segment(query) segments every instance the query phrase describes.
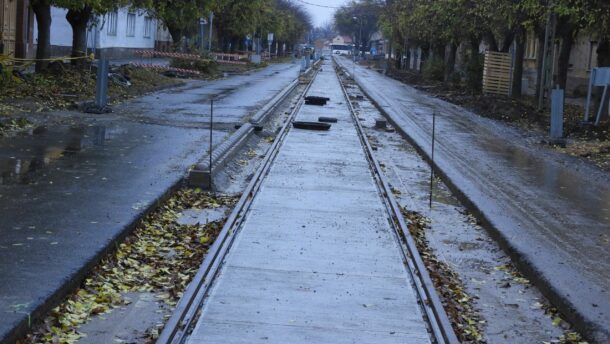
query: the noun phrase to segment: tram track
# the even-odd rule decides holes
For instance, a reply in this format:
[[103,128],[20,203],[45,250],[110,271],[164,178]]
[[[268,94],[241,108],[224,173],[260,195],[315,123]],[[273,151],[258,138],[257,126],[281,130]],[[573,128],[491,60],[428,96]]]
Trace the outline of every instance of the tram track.
[[[317,71],[315,71],[298,100],[254,176],[231,213],[224,226],[205,258],[199,270],[178,304],[156,343],[183,343],[188,337],[201,312],[202,307],[222,267],[225,258],[236,238],[251,205],[282,146],[294,119],[304,103],[304,98],[317,76]],[[401,248],[401,255],[407,270],[420,307],[430,336],[430,341],[434,343],[459,343],[424,265],[423,261],[407,228],[407,224],[401,214],[400,209],[383,174],[378,162],[359,122],[345,87],[341,83],[341,90],[355,126],[371,172],[393,228],[395,238]]]
[[375,179],[381,192],[394,227],[397,238],[401,243],[402,252],[409,269],[410,275],[413,280],[424,312],[437,343],[460,343],[452,328],[451,323],[445,311],[424,263],[419,253],[415,242],[410,233],[406,222],[402,214],[400,207],[393,196],[391,188],[382,170],[355,111],[351,100],[343,83],[341,82],[341,87],[352,117]]
[[238,229],[262,182],[281,146],[283,140],[287,134],[293,119],[305,101],[304,97],[315,79],[317,70],[312,70],[313,74],[307,85],[299,95],[299,99],[289,115],[286,121],[278,133],[267,154],[229,216],[219,235],[210,249],[197,273],[185,291],[172,316],[166,324],[156,343],[183,343],[196,319],[200,307],[204,299],[220,269],[222,261],[234,240]]

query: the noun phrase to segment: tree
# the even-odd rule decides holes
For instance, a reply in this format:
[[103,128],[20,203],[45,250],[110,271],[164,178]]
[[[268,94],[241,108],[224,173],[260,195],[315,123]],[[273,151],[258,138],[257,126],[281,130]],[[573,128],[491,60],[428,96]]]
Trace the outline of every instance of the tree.
[[37,23],[38,35],[36,55],[37,60],[35,66],[36,73],[42,71],[48,66],[48,61],[46,61],[50,56],[50,39],[51,15],[51,4],[50,0],[35,0],[30,3],[36,17]]
[[334,15],[335,23],[335,27],[340,34],[357,37],[357,41],[361,51],[364,52],[368,46],[372,35],[380,29],[378,23],[382,10],[383,3],[377,0],[352,0],[351,2],[337,10]]
[[275,34],[275,40],[293,43],[312,27],[309,15],[299,6],[294,4],[287,0],[214,0],[210,6],[216,16],[216,29],[218,38],[223,49],[227,49],[229,44],[234,48],[240,45],[247,34],[252,34],[263,43],[267,33],[271,32]]
[[[87,26],[92,18],[97,15],[103,15],[109,12],[130,4],[129,0],[52,0],[54,5],[68,10],[66,17],[72,29],[72,49],[71,56],[77,58],[86,56],[87,42],[86,43],[87,31]],[[72,64],[78,65],[82,64],[83,59],[73,59]]]
[[326,22],[321,26],[313,28],[312,32],[314,40],[319,39],[332,39],[335,35],[335,31],[332,22]]
[[587,20],[586,9],[587,5],[585,0],[555,0],[551,9],[557,16],[557,25],[556,32],[557,36],[561,41],[558,59],[558,76],[557,83],[561,89],[566,89],[570,55],[574,41],[578,32],[582,30],[586,25]]

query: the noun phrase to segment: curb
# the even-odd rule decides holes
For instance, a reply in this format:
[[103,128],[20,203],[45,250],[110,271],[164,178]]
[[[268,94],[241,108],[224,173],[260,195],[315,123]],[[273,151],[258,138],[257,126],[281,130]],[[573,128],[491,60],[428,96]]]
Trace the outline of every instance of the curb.
[[[260,131],[263,125],[268,119],[268,117],[277,107],[300,83],[301,76],[307,75],[313,70],[313,66],[303,73],[302,73],[286,87],[280,91],[264,106],[260,109],[250,118],[249,123],[244,124],[226,140],[214,148],[212,152],[212,166],[210,169],[209,155],[201,159],[189,172],[187,179],[188,185],[204,188],[213,188],[212,178],[233,158],[255,131]],[[314,65],[318,64],[319,60]]]
[[153,200],[141,211],[134,214],[132,218],[117,235],[109,239],[105,247],[103,247],[77,270],[72,273],[59,288],[50,293],[31,313],[27,314],[12,328],[3,334],[0,333],[0,343],[14,343],[23,338],[39,321],[43,320],[49,311],[64,301],[65,297],[75,291],[89,274],[93,268],[101,262],[103,258],[112,253],[116,250],[116,243],[122,241],[133,232],[142,219],[159,207],[163,203],[169,199],[171,195],[183,185],[184,181],[184,177],[178,177],[175,182],[157,197]]

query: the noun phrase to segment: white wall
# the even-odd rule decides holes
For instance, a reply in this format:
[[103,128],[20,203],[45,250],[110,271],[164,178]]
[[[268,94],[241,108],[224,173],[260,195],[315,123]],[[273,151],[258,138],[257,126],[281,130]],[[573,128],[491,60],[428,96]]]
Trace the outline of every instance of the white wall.
[[[146,13],[139,11],[136,12],[136,25],[135,36],[131,37],[127,37],[127,20],[128,8],[123,8],[118,11],[117,27],[116,36],[109,36],[107,33],[108,15],[102,16],[98,19],[100,30],[99,39],[96,39],[95,27],[89,32],[88,46],[91,48],[95,47],[100,48],[127,48],[152,49],[155,45],[155,39],[157,31],[157,22],[153,18],[152,31],[149,37],[144,37]],[[51,32],[51,45],[56,46],[72,47],[72,29],[65,17],[67,10],[60,8],[52,7],[51,12],[52,17]],[[34,26],[34,43],[37,43],[37,25],[35,21]]]
[[[65,17],[67,12],[67,10],[61,8],[51,7],[51,16],[52,18],[50,44],[58,46],[66,46],[71,47],[72,43],[72,30],[70,25]],[[37,44],[38,37],[37,24],[34,15],[34,30],[33,34],[34,40],[34,44]]]
[[137,11],[136,15],[135,34],[132,38],[127,36],[127,22],[128,8],[123,8],[118,11],[117,27],[116,36],[107,35],[107,27],[109,24],[108,15],[103,16],[100,20],[100,25],[104,25],[100,29],[98,48],[154,48],[157,29],[156,28],[156,21],[153,19],[152,31],[149,37],[144,37],[145,27],[145,19],[146,15],[141,11]]

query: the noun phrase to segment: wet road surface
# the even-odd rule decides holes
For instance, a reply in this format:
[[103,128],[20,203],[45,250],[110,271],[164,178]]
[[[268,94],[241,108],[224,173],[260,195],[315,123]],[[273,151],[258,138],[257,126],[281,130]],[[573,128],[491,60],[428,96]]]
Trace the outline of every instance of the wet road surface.
[[[517,130],[499,122],[480,117],[460,107],[432,97],[374,71],[358,66],[356,70],[356,79],[359,84],[411,138],[428,155],[431,145],[432,113],[437,112],[437,137],[436,163],[452,182],[497,230],[509,249],[517,252],[519,262],[531,270],[543,285],[543,289],[550,289],[558,297],[551,297],[555,303],[559,301],[568,303],[563,309],[573,308],[572,317],[581,317],[593,328],[589,331],[601,342],[608,339],[610,328],[610,245],[608,241],[610,234],[610,183],[608,177],[577,161],[534,147],[523,140]],[[341,58],[339,62],[351,72],[353,63]]]
[[248,114],[252,114],[268,102],[270,92],[276,94],[297,77],[299,72],[298,66],[291,64],[277,64],[256,72],[252,72],[244,76],[237,76],[215,81],[193,81],[182,87],[143,97],[127,104],[120,109],[120,114],[130,116],[149,123],[170,123],[174,125],[194,125],[207,126],[210,118],[210,100],[214,97],[215,122],[223,124],[241,122]]
[[[210,96],[218,96],[220,105],[215,114],[214,144],[221,142],[230,132],[234,123],[242,120],[296,78],[299,65],[280,64],[249,74],[216,81],[195,81],[177,90],[166,90],[115,107],[115,114],[91,116],[66,112],[53,114],[69,122],[72,117],[74,125],[58,125],[36,129],[31,133],[0,140],[0,282],[0,342],[18,324],[27,325],[29,313],[36,318],[36,309],[71,285],[108,246],[151,205],[182,178],[188,168],[207,153],[209,141],[207,120],[199,114],[207,112]],[[242,92],[241,87],[246,87],[248,96]]]

